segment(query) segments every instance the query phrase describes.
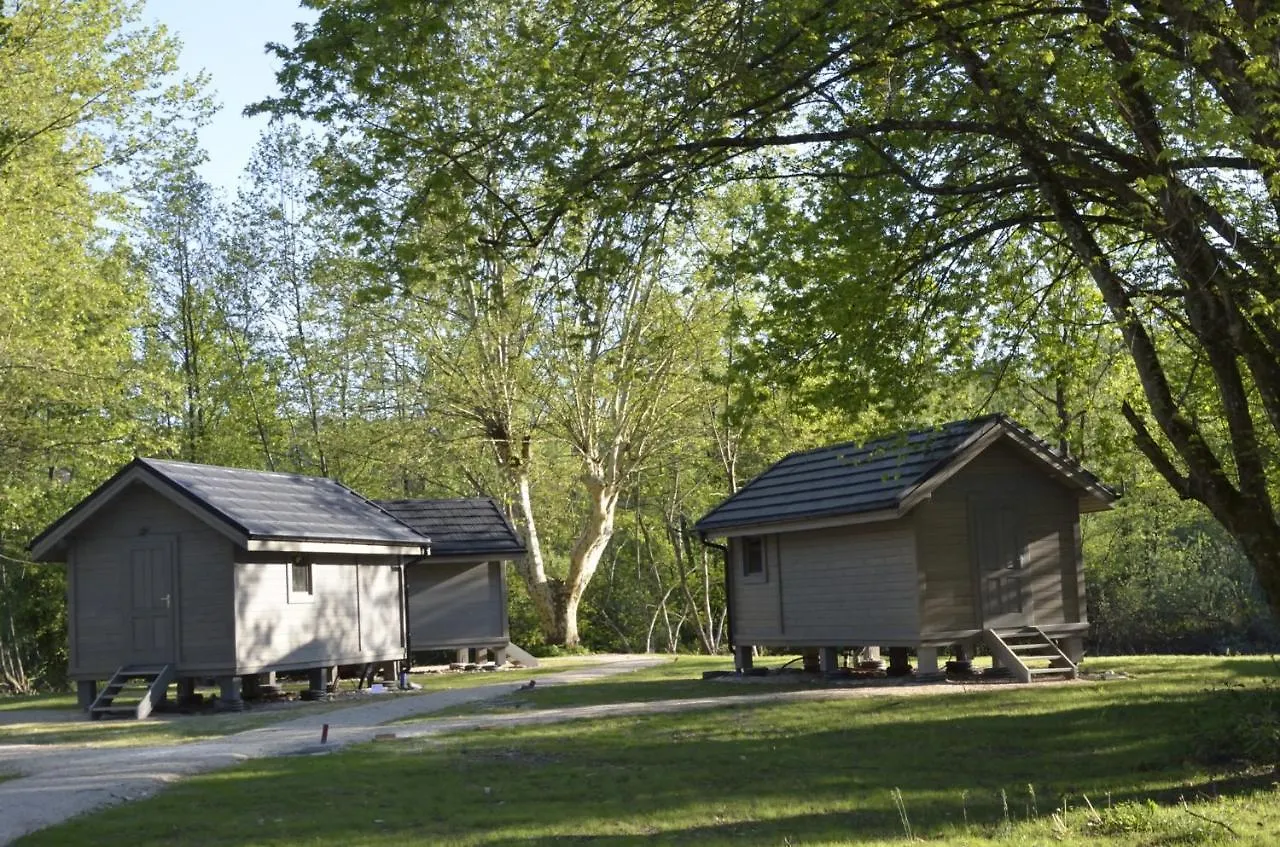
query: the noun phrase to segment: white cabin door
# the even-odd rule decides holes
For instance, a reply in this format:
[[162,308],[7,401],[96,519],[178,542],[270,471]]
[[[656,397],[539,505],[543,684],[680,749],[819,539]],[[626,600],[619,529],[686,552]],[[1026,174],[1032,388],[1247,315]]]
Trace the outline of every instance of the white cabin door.
[[973,536],[971,540],[976,566],[983,628],[999,628],[1025,625],[1031,623],[1031,610],[1028,602],[1026,580],[1026,547],[1022,537],[1020,514],[1013,504],[977,499],[970,502],[970,525]]
[[131,649],[130,664],[167,663],[176,661],[174,620],[175,602],[175,560],[173,539],[164,537],[135,541],[129,551]]

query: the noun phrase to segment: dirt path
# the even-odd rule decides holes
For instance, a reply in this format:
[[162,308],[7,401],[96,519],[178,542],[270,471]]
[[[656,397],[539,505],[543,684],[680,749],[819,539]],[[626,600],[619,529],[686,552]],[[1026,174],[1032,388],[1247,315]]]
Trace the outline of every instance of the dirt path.
[[[484,686],[418,694],[387,696],[386,700],[308,715],[217,739],[157,747],[94,748],[64,745],[0,745],[0,774],[18,773],[21,777],[0,782],[0,846],[27,834],[100,807],[142,798],[183,777],[226,767],[254,758],[300,753],[371,740],[379,732],[389,731],[382,724],[467,703],[497,698],[514,690],[520,681],[514,673],[510,681]],[[591,666],[539,677],[537,685],[569,684],[630,671],[668,661],[662,656],[610,656]],[[330,727],[328,747],[319,748],[320,730],[326,722]]]

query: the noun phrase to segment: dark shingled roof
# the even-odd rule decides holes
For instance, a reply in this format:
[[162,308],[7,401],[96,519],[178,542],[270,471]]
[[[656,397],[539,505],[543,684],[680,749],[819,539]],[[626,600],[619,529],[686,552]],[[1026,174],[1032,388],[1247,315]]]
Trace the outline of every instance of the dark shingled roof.
[[948,466],[965,448],[995,425],[1082,479],[1104,498],[1116,496],[1070,458],[1065,457],[1004,415],[990,415],[860,443],[850,442],[788,455],[744,486],[697,522],[695,529],[705,532],[728,528],[896,509],[905,496]]
[[376,500],[377,505],[403,522],[432,538],[431,553],[433,557],[479,555],[519,556],[526,552],[523,543],[498,504],[491,498],[440,500],[420,499]]
[[279,538],[354,542],[428,544],[426,538],[350,489],[331,479],[284,473],[249,470],[153,459],[139,459],[138,462],[184,493],[216,512],[254,538]]

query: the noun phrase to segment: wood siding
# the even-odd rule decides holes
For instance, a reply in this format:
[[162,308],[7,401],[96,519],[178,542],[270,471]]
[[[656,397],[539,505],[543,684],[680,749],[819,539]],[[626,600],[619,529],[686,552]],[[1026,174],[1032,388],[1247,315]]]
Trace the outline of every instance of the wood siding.
[[288,559],[272,561],[239,561],[235,568],[236,620],[236,672],[249,673],[275,668],[294,668],[363,663],[401,658],[403,651],[400,637],[402,613],[399,597],[399,573],[388,564],[347,561],[318,561],[312,564],[312,596],[305,599],[290,594]]
[[411,648],[418,651],[455,647],[503,646],[509,639],[503,567],[502,562],[462,563],[436,563],[428,560],[409,566],[406,570],[409,616],[409,637]]
[[1078,509],[1075,493],[1052,478],[1012,446],[998,441],[967,465],[913,512],[920,566],[920,615],[924,634],[982,628],[981,588],[972,540],[973,509],[1007,508],[1016,511],[1020,537],[1025,547],[1023,562],[1023,623],[1045,625],[1082,621],[1080,595],[1082,591],[1076,536]]
[[918,639],[919,627],[914,538],[909,522],[886,525],[844,527],[765,536],[767,581],[748,584],[741,576],[741,545],[736,538],[731,541],[731,560],[734,564],[733,581],[735,643],[804,646],[839,646],[909,644]]
[[104,679],[122,665],[148,659],[133,651],[133,581],[131,571],[135,549],[166,542],[173,546],[173,581],[170,587],[174,630],[173,659],[180,666],[230,663],[234,655],[234,607],[232,601],[232,546],[227,539],[194,516],[144,485],[133,485],[76,530],[71,541],[69,558],[70,675],[74,678]]
[[733,599],[732,619],[735,644],[763,644],[781,638],[780,595],[776,536],[764,536],[764,577],[744,578],[742,570],[743,538],[729,538],[730,585]]

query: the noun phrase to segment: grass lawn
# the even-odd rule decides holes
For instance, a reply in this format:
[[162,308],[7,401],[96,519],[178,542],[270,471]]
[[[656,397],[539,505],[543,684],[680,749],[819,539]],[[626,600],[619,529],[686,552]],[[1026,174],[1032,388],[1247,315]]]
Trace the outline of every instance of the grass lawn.
[[[109,810],[32,836],[21,843],[32,845],[173,843],[200,845],[413,844],[513,845],[559,840],[613,844],[899,844],[911,839],[949,845],[1132,844],[1280,844],[1280,801],[1271,769],[1203,764],[1205,727],[1240,702],[1240,683],[1256,688],[1278,677],[1271,660],[1128,658],[1090,662],[1090,670],[1119,669],[1133,674],[1130,680],[1018,689],[991,688],[939,697],[881,697],[833,701],[759,703],[688,712],[475,731],[444,738],[377,743],[326,756],[264,760],[186,780],[149,800]],[[529,696],[558,698],[558,705],[597,702],[617,684],[696,693],[739,686],[673,681],[668,665],[619,681],[529,692]]]
[[12,712],[37,709],[64,709],[71,710],[77,707],[76,695],[72,693],[59,693],[55,694],[19,695],[10,695],[0,696],[0,713]]

